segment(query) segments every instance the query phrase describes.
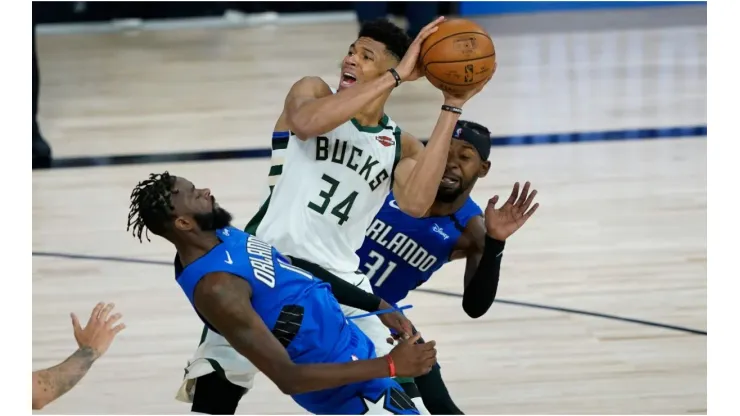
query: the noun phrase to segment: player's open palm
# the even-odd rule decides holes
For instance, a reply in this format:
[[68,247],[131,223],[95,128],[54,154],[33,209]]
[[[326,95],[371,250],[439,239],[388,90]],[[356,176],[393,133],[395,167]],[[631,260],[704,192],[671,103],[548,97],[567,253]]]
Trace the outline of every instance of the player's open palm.
[[115,336],[125,328],[125,324],[121,323],[115,326],[122,316],[120,313],[110,314],[115,305],[112,303],[107,304],[100,302],[94,308],[86,326],[82,327],[76,315],[72,312],[71,316],[74,333],[75,338],[80,348],[88,347],[94,351],[96,358],[105,353],[111,344]]
[[435,341],[429,341],[424,343],[416,344],[422,335],[418,333],[413,336],[400,342],[390,353],[392,359],[396,370],[396,376],[401,377],[417,377],[428,373],[432,367],[437,362],[436,358],[437,352],[435,346]]
[[406,53],[399,64],[395,69],[402,81],[413,81],[422,77],[423,77],[424,73],[419,61],[421,50],[421,46],[423,43],[430,35],[438,30],[438,25],[445,21],[445,17],[438,17],[422,29],[409,47]]
[[485,224],[488,236],[497,240],[504,241],[526,223],[526,222],[536,211],[540,203],[535,203],[532,207],[532,202],[537,194],[537,190],[533,190],[530,194],[530,182],[526,182],[520,194],[519,189],[519,183],[515,182],[510,198],[499,208],[494,207],[499,199],[498,194],[488,201],[488,205],[485,211]]

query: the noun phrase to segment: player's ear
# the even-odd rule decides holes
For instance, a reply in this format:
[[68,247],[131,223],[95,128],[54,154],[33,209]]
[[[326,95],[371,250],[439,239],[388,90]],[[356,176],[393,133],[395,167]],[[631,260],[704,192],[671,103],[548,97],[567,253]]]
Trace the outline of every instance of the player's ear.
[[174,222],[174,226],[176,230],[185,231],[189,231],[193,229],[193,221],[187,217],[179,216],[175,218]]
[[490,161],[487,160],[482,162],[478,173],[478,178],[483,178],[488,174],[490,167]]

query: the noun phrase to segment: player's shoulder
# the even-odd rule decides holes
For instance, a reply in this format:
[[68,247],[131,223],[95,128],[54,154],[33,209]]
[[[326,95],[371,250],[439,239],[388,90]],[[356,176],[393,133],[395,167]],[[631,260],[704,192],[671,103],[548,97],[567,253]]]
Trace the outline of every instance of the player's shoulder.
[[289,92],[288,95],[310,95],[315,98],[319,98],[325,96],[333,94],[334,90],[320,77],[316,76],[304,76],[294,83]]

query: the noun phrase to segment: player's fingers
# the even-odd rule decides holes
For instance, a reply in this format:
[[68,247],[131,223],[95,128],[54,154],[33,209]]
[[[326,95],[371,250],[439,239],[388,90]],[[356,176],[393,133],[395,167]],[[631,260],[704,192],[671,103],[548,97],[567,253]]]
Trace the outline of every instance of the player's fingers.
[[423,346],[423,349],[426,351],[434,350],[436,345],[436,341],[431,340],[419,345]]
[[536,211],[540,204],[538,203],[537,203],[524,215],[524,219],[526,220],[530,218]]
[[116,313],[112,315],[107,319],[106,324],[108,327],[112,327],[117,321],[121,319],[122,315],[121,313]]
[[421,338],[421,334],[419,333],[414,334],[416,335],[411,336],[405,340],[408,343],[413,344]]
[[126,325],[123,323],[119,324],[114,327],[112,329],[113,334],[118,334],[118,333],[126,328]]
[[108,318],[109,313],[110,313],[115,306],[115,304],[113,303],[109,303],[104,307],[99,316],[100,321],[105,322]]
[[489,201],[488,203],[491,208],[495,210],[495,206],[499,199],[499,197],[498,195],[494,195]]
[[99,302],[94,308],[91,314],[89,319],[88,324],[89,325],[99,318],[99,316],[105,304],[103,302]]
[[506,204],[514,204],[519,193],[519,182],[515,182],[513,189],[512,187],[512,192],[507,200]]
[[77,333],[77,332],[82,330],[78,317],[73,313],[70,314],[74,332]]
[[445,21],[446,18],[443,16],[439,16],[434,20],[425,26],[424,26],[420,32],[420,34],[426,32],[428,32],[432,30],[436,31],[438,25]]
[[528,196],[530,186],[530,182],[529,181],[525,182],[525,183],[521,193],[515,204],[515,205],[520,206],[524,203]]
[[537,194],[537,190],[533,190],[522,206],[521,209],[523,212],[528,210],[533,201]]
[[430,35],[438,30],[438,25],[444,21],[445,17],[441,16],[436,19],[425,26],[419,33],[414,41],[416,43],[420,43],[424,41]]

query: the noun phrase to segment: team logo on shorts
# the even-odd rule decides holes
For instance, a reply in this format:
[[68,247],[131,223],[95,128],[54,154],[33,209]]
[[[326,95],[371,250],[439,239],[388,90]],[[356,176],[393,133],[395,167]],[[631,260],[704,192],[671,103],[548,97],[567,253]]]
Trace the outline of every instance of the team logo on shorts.
[[383,146],[388,147],[394,145],[395,143],[394,139],[391,138],[386,136],[376,136],[376,140],[380,142]]

